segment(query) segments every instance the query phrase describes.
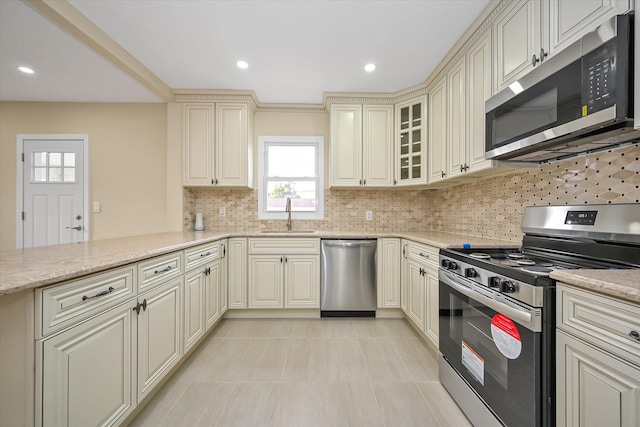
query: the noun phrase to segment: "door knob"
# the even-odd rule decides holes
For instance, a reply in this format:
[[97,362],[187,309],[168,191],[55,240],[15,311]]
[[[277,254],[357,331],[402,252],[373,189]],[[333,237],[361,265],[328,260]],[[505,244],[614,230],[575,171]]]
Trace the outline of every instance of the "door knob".
[[77,226],[69,227],[64,227],[67,229],[80,230],[82,230],[82,226],[80,225],[75,225]]

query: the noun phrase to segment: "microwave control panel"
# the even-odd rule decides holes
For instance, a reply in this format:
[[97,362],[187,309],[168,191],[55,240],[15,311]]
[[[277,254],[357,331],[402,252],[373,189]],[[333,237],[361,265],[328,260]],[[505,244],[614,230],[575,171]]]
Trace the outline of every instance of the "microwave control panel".
[[601,46],[597,49],[585,55],[582,60],[582,94],[583,116],[608,108],[616,103],[615,79],[617,62],[616,47],[615,38]]

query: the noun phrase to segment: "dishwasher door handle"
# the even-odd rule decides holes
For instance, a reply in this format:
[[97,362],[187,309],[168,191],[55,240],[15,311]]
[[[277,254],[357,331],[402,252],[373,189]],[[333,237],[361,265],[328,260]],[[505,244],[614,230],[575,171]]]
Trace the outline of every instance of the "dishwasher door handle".
[[376,245],[376,241],[375,240],[371,241],[344,242],[338,241],[323,241],[322,244],[327,247],[371,247]]

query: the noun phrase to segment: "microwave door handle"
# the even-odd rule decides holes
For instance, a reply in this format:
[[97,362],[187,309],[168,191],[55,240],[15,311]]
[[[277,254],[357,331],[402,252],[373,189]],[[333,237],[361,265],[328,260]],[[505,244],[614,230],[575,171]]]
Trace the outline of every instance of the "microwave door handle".
[[519,320],[523,322],[530,323],[532,319],[532,315],[529,313],[523,312],[503,303],[496,301],[457,283],[448,276],[446,272],[441,271],[441,277],[442,281],[459,292],[479,302],[492,309],[513,319]]

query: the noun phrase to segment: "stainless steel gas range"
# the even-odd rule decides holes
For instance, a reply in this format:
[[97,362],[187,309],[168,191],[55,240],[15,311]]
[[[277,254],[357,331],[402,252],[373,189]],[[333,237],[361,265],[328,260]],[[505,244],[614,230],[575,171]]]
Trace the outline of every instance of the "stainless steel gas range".
[[525,234],[522,247],[449,248],[440,250],[439,288],[440,376],[441,382],[474,424],[480,426],[555,426],[555,281],[548,277],[553,270],[586,268],[607,269],[640,268],[640,204],[615,205],[549,206],[525,208],[521,228]]

